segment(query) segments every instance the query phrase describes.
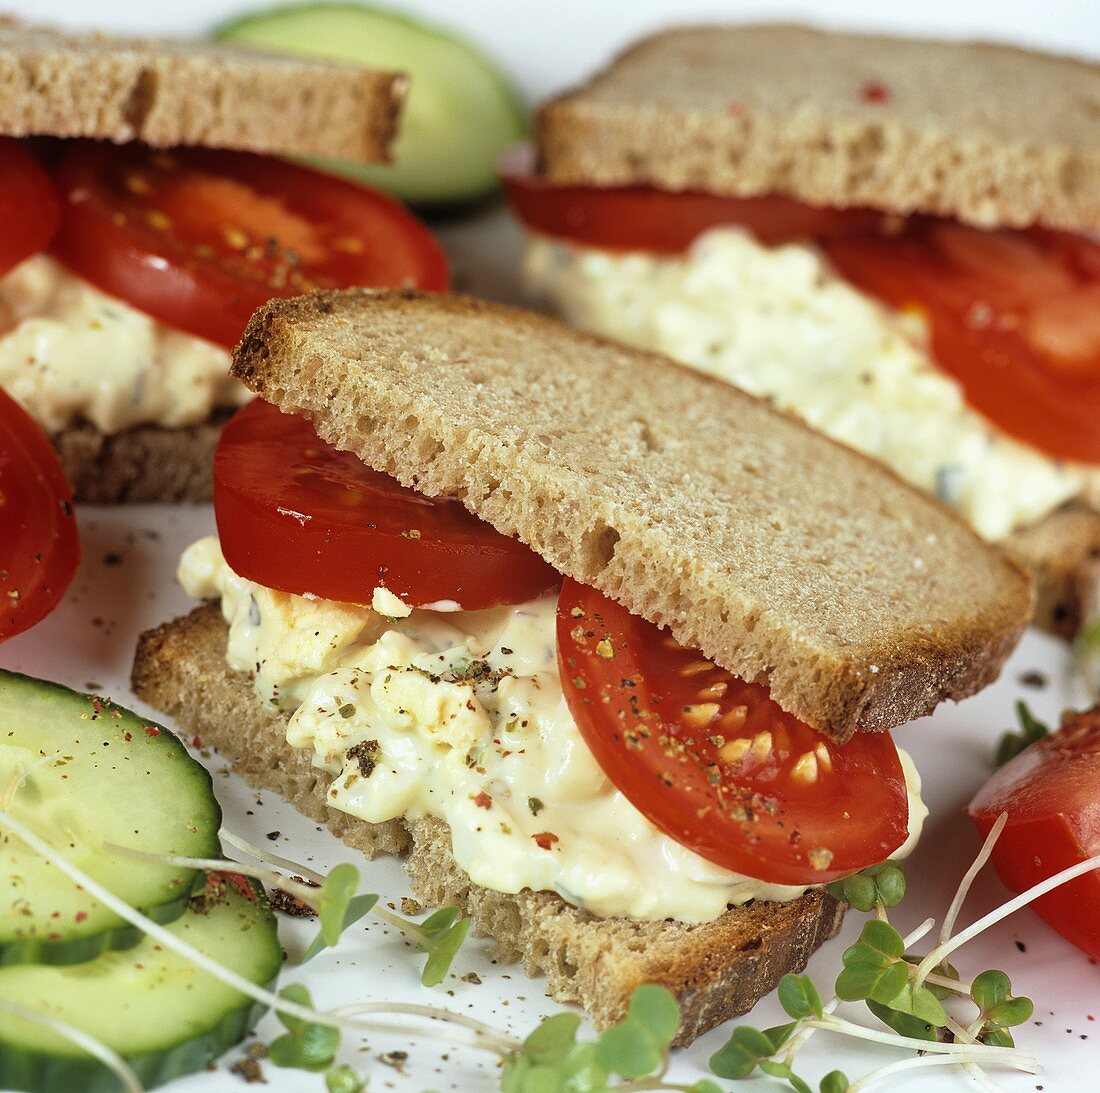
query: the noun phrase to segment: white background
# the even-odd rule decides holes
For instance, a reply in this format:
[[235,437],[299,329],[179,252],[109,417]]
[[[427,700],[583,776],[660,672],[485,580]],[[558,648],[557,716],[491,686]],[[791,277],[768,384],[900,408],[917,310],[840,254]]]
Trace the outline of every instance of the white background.
[[[835,25],[899,29],[942,35],[995,37],[1093,56],[1100,55],[1100,3],[941,2],[685,3],[636,0],[632,3],[539,2],[412,0],[402,6],[464,30],[500,57],[530,101],[581,77],[641,30],[691,18],[801,17]],[[86,560],[64,607],[41,626],[0,649],[0,664],[83,687],[94,682],[123,702],[130,701],[128,674],[135,634],[189,608],[173,580],[174,562],[185,543],[213,528],[210,510],[143,507],[81,511]],[[940,916],[978,843],[962,809],[986,776],[993,740],[1010,723],[1013,699],[1025,696],[1039,715],[1053,720],[1064,706],[1083,701],[1069,681],[1069,657],[1059,643],[1030,634],[999,683],[976,698],[897,732],[923,773],[933,817],[909,870],[911,894],[896,918],[907,929],[929,914]],[[1037,1051],[1049,1070],[1043,1077],[1004,1077],[1005,1088],[1015,1091],[1095,1089],[1100,1051],[1100,974],[1086,959],[1026,911],[963,951],[957,963],[968,976],[993,965],[1006,969],[1018,990],[1036,999],[1035,1020],[1019,1031],[1018,1042]],[[304,979],[322,1005],[386,998],[452,1005],[524,1034],[540,1015],[560,1008],[544,998],[541,984],[512,969],[492,967],[480,942],[465,948],[456,965],[458,976],[475,969],[485,982],[475,987],[456,978],[432,994],[416,985],[417,958],[389,931],[376,925],[353,933],[337,952],[323,955],[302,974],[289,966],[283,980]],[[9,0],[6,8],[26,16],[68,24],[148,31],[198,32],[244,7],[208,0],[162,5],[132,0],[96,5],[67,0]],[[414,1047],[407,1075],[380,1064],[377,1054],[409,1046],[390,1035],[347,1044],[344,1058],[372,1075],[372,1089],[489,1089],[493,1066],[429,1043]],[[215,778],[229,826],[260,842],[276,829],[278,851],[327,866],[356,857],[268,796],[256,796],[232,776]],[[467,283],[499,295],[513,295],[514,236],[481,220],[444,233]],[[820,1036],[806,1053],[804,1071],[812,1078],[839,1065],[853,1078],[897,1056]],[[939,1070],[890,1083],[890,1089],[947,1091],[975,1088],[962,1074]],[[705,1075],[705,1060],[729,1030],[714,1032],[677,1058],[680,1080],[693,1081]],[[364,867],[368,884],[393,901],[408,892],[397,864],[383,861]],[[223,1068],[179,1083],[180,1093],[215,1093],[245,1088]],[[321,1078],[267,1068],[268,1089],[283,1093],[321,1091]],[[1006,898],[995,877],[981,878],[963,921]],[[821,951],[810,967],[821,987],[831,983],[838,966],[841,941]],[[770,999],[751,1018],[759,1028],[778,1023],[782,1014]],[[1020,684],[1021,672],[1040,667],[1049,681],[1040,691]],[[283,931],[292,957],[309,930],[292,925]],[[855,936],[861,916],[850,915],[844,936]],[[277,1029],[269,1018],[259,1030],[269,1040]],[[746,1086],[749,1091],[779,1088],[760,1081]],[[105,556],[118,553],[123,565],[105,565]]]

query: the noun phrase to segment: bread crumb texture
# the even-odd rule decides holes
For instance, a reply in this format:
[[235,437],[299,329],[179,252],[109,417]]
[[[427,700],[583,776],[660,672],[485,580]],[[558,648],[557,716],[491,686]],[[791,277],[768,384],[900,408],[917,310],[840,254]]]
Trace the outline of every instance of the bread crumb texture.
[[940,504],[878,465],[730,386],[653,355],[584,335],[545,317],[470,299],[395,291],[350,290],[269,303],[255,315],[235,353],[234,374],[280,409],[309,417],[322,437],[428,495],[451,495],[503,533],[521,538],[563,573],[597,588],[739,676],[765,681],[783,707],[841,741],[857,729],[882,730],[928,712],[942,699],[964,697],[994,679],[1031,611],[1031,585],[1025,573]]
[[397,114],[405,89],[405,76],[325,61],[287,57],[195,39],[138,39],[95,34],[73,34],[7,20],[0,23],[0,132],[13,136],[84,137],[122,142],[141,141],[159,147],[194,145],[252,151],[326,155],[361,161],[385,161],[396,129]]
[[903,214],[922,212],[954,217],[982,227],[1044,224],[1075,230],[1100,229],[1100,65],[985,42],[951,42],[827,32],[796,25],[749,25],[678,28],[641,40],[585,86],[543,105],[535,121],[540,170],[552,182],[616,186],[641,184],[730,195],[782,193],[816,205],[866,205]]

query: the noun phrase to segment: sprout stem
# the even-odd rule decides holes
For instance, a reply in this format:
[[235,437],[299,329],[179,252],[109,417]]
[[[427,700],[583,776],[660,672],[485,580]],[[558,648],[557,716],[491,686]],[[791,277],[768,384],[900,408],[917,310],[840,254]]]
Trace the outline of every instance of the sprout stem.
[[295,874],[310,882],[319,886],[323,885],[326,879],[324,875],[304,865],[257,847],[223,827],[218,833],[222,841],[260,861]]
[[958,915],[975,879],[988,860],[1000,835],[1003,830],[1008,818],[1007,812],[1002,812],[994,823],[978,854],[960,883],[943,921],[939,935],[938,944],[942,945],[950,938]]
[[[848,1093],[861,1093],[877,1081],[902,1071],[921,1067],[985,1062],[988,1056],[978,1053],[973,1049],[967,1049],[971,1055],[961,1054],[955,1057],[949,1056],[924,1056],[903,1059],[879,1068],[848,1086]],[[1021,1066],[1016,1068],[1032,1073],[1039,1073],[1041,1070],[1036,1063],[1034,1066]],[[1004,1049],[991,1049],[995,1051]]]
[[916,983],[919,988],[928,973],[954,951],[997,923],[1038,898],[1068,882],[1094,870],[1100,868],[1100,855],[1095,855],[1064,870],[1027,890],[983,917],[966,929],[933,949],[920,964],[917,971]]

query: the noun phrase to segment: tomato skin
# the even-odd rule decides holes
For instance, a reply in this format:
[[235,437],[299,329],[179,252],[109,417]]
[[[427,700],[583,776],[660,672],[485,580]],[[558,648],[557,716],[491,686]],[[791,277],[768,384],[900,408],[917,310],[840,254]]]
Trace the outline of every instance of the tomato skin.
[[0,389],[0,528],[0,641],[12,636],[34,625],[57,605],[74,575],[82,555],[72,503],[73,491],[65,476],[58,455],[38,425],[14,400]]
[[666,633],[596,591],[566,579],[560,594],[557,617],[557,646],[563,692],[578,727],[608,779],[654,824],[677,842],[719,866],[767,882],[792,886],[825,883],[884,860],[905,841],[908,825],[908,796],[900,760],[889,734],[859,734],[840,748],[779,708],[764,686],[742,680],[707,662],[698,652],[681,647]]
[[778,195],[736,198],[691,191],[670,192],[646,186],[608,188],[549,184],[519,165],[518,158],[503,164],[502,181],[506,198],[521,221],[533,231],[588,246],[612,250],[643,250],[661,254],[676,254],[684,252],[699,235],[715,226],[733,224],[743,226],[765,245],[871,231],[885,219],[884,214],[865,209],[821,209]]
[[164,323],[227,347],[235,345],[253,312],[272,297],[298,295],[316,288],[393,287],[409,283],[430,291],[444,291],[449,284],[445,256],[430,232],[397,202],[378,191],[271,157],[208,149],[178,149],[162,153],[142,146],[73,142],[56,171],[65,204],[62,226],[52,252],[79,276]]
[[1007,433],[1055,457],[1100,464],[1100,285],[1100,244],[1065,233],[1043,230],[988,232],[926,217],[915,217],[894,237],[870,235],[821,242],[831,262],[851,283],[897,309],[917,308],[930,323],[932,355],[939,366],[961,384],[968,403]]
[[61,223],[61,202],[55,186],[46,172],[33,157],[13,139],[0,137],[0,222],[4,227],[0,237],[0,277],[25,259],[44,249],[55,235]]
[[[1002,811],[1008,813],[1008,821],[993,850],[992,861],[1005,886],[1019,894],[1071,866],[1100,853],[1100,706],[1074,717],[1056,733],[1031,745],[993,775],[968,806],[969,815],[984,839]],[[1063,937],[1095,959],[1100,959],[1100,868],[1067,883],[1034,901],[1030,906]]]
[[557,587],[559,574],[520,541],[501,534],[468,512],[455,498],[430,499],[365,466],[357,456],[336,449],[319,438],[305,419],[283,413],[258,398],[239,411],[224,429],[214,459],[214,505],[222,550],[229,567],[242,576],[281,591],[350,603],[370,604],[374,587],[383,586],[413,608],[451,599],[467,610],[523,602]]

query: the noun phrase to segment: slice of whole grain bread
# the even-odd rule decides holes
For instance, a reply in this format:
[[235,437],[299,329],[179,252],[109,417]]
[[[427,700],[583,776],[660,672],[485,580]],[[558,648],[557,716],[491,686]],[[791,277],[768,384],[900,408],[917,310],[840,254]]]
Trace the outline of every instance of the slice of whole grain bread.
[[290,748],[285,739],[286,715],[263,705],[246,678],[226,667],[227,626],[213,603],[141,636],[133,670],[133,691],[147,703],[175,718],[186,732],[217,748],[253,786],[278,792],[310,818],[327,823],[336,835],[369,857],[378,852],[407,853],[406,866],[415,894],[427,903],[456,905],[472,917],[476,932],[493,939],[498,959],[520,963],[528,974],[545,974],[549,994],[559,1001],[581,1003],[601,1028],[623,1017],[633,988],[648,981],[665,985],[677,995],[683,1009],[677,1044],[686,1044],[717,1024],[746,1011],[775,987],[784,973],[801,970],[814,950],[838,930],[844,909],[819,888],[790,903],[750,903],[704,925],[597,918],[569,905],[554,893],[525,890],[513,895],[488,890],[473,884],[453,861],[449,829],[439,821],[369,824],[327,806],[326,793],[331,776],[313,768],[307,752]]
[[83,421],[75,422],[51,438],[58,451],[78,502],[94,503],[143,502],[199,502],[211,500],[213,492],[212,464],[218,437],[233,411],[220,409],[206,422],[191,426],[170,428],[153,425],[137,426],[115,434],[103,434],[95,426]]
[[672,190],[697,190],[730,195],[782,193],[816,205],[866,205],[904,215],[917,211],[955,217],[982,226],[1023,226],[1037,221],[1073,230],[1100,229],[1100,66],[990,43],[935,41],[821,31],[801,25],[686,26],[640,40],[586,85],[549,102],[537,113],[535,132],[540,169],[548,181],[606,186],[649,184]]
[[7,20],[0,23],[0,133],[15,136],[85,137],[120,142],[139,141],[158,146],[198,145],[251,151],[322,155],[362,161],[386,161],[406,83],[404,75],[373,71],[332,62],[281,56],[197,39],[143,39],[66,32]]
[[942,699],[967,696],[994,678],[1028,620],[1032,597],[1027,575],[942,505],[875,463],[732,387],[660,357],[585,335],[547,318],[463,297],[352,290],[270,302],[255,315],[235,353],[233,374],[281,409],[307,416],[324,438],[424,493],[459,496],[470,510],[502,532],[527,542],[560,571],[606,593],[739,676],[767,681],[778,704],[842,742],[857,729],[882,730],[928,712]]

